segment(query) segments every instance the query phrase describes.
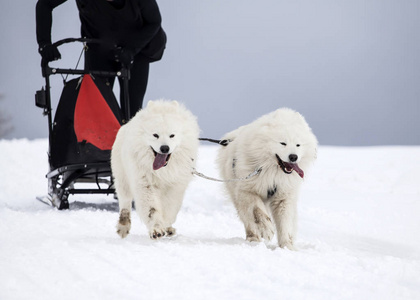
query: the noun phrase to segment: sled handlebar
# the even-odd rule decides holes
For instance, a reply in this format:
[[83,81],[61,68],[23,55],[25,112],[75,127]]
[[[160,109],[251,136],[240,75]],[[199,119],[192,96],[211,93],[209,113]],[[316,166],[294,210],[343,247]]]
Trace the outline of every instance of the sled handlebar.
[[[78,75],[89,74],[107,77],[117,77],[122,79],[123,83],[122,89],[126,92],[123,93],[123,99],[120,99],[121,107],[125,121],[130,115],[129,104],[128,81],[130,78],[130,70],[127,66],[121,65],[121,69],[116,71],[88,70],[84,69],[69,69],[50,67],[48,62],[43,59],[41,61],[42,76],[45,78],[46,83],[45,86],[46,93],[45,98],[42,102],[42,106],[44,109],[44,114],[48,115],[50,135],[51,137],[52,129],[51,100],[50,99],[50,75],[59,74],[65,74]],[[85,38],[65,38],[54,43],[51,45],[58,47],[64,44],[79,42],[90,44],[99,44],[112,48],[116,48],[119,46],[110,41],[97,39]]]
[[89,43],[106,45],[114,47],[117,47],[117,45],[111,42],[98,39],[86,38],[65,38],[54,43],[51,45],[58,47],[64,44],[75,42]]
[[[46,75],[57,74],[74,74],[72,75],[95,73],[96,75],[107,76],[117,76],[119,77],[130,76],[128,69],[123,66],[119,72],[99,71],[98,70],[94,71],[78,70],[71,69],[49,68],[49,62],[42,59],[41,64],[42,74],[44,78]],[[52,46],[59,47],[65,44],[73,43],[74,42],[78,42],[90,44],[95,44],[107,46],[111,48],[116,48],[119,46],[109,41],[99,39],[85,38],[66,38],[61,40],[60,40],[53,43]]]
[[[87,43],[94,44],[98,44],[107,46],[111,48],[115,48],[119,47],[116,44],[109,41],[102,40],[98,39],[86,38],[64,38],[66,39],[59,40],[52,44],[52,46],[59,47],[65,44],[67,44],[75,42]],[[41,66],[42,68],[47,67],[49,62],[42,59],[41,62]]]

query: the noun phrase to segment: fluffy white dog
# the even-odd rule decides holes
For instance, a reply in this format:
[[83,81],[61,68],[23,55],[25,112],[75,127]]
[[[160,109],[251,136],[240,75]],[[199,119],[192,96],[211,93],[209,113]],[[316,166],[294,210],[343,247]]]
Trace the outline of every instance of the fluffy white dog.
[[223,179],[244,178],[256,170],[260,170],[259,174],[246,180],[227,181],[225,185],[241,220],[245,224],[246,237],[248,241],[272,240],[276,227],[279,246],[295,250],[294,243],[297,230],[297,204],[299,189],[304,177],[304,173],[316,158],[317,146],[317,139],[301,114],[290,109],[283,108],[263,116],[250,124],[241,127],[225,135],[223,139],[231,141],[226,147],[221,147],[218,154],[218,163]]
[[192,177],[192,170],[195,166],[198,148],[199,127],[195,116],[182,105],[175,101],[167,101],[159,100],[150,101],[145,109],[139,111],[126,125],[122,126],[117,135],[111,154],[111,163],[115,184],[116,191],[119,201],[120,214],[116,232],[123,238],[127,236],[131,228],[131,212],[132,200],[134,199],[137,213],[148,229],[151,239],[157,239],[164,236],[170,236],[175,234],[175,229],[171,226],[175,221],[183,200],[185,191]]

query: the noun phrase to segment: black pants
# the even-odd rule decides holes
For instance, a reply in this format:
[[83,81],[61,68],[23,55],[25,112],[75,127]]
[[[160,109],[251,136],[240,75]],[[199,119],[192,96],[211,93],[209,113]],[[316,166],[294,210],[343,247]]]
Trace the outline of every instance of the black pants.
[[[129,99],[130,115],[127,119],[131,119],[142,107],[144,96],[146,92],[149,72],[149,60],[141,54],[137,54],[134,58],[134,61],[130,70],[130,77],[128,89]],[[112,50],[104,49],[96,45],[90,45],[88,50],[85,53],[85,68],[88,70],[113,71],[119,71],[121,67],[120,63],[116,62],[113,55]],[[120,105],[124,98],[124,90],[122,81],[119,77],[120,91]],[[103,78],[112,88],[116,77],[111,77],[109,78]]]

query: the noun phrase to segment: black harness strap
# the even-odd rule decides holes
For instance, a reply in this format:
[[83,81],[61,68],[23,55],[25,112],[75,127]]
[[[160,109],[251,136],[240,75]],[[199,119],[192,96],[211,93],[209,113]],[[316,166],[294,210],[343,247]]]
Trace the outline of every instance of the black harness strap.
[[228,139],[226,140],[218,140],[206,138],[199,138],[200,141],[208,141],[214,143],[216,143],[223,146],[226,146],[232,141]]

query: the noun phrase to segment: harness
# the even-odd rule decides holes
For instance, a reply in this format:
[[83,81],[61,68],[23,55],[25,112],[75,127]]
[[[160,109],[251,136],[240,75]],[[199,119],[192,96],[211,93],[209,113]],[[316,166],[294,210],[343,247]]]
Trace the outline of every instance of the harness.
[[199,138],[200,141],[207,141],[219,144],[219,145],[226,146],[231,142],[233,141],[229,139],[223,140],[218,140],[206,138]]
[[[211,177],[205,175],[199,172],[194,168],[193,169],[192,174],[201,177],[205,179],[214,181],[219,182],[229,182],[244,181],[249,179],[260,174],[262,170],[261,166],[259,169],[258,166],[255,170],[245,177],[228,179],[224,180]],[[231,142],[233,141],[229,139],[223,140],[218,140],[206,138],[199,138],[200,141],[208,141],[214,143],[216,143],[225,147],[226,146]],[[237,160],[234,160],[234,164],[235,162]]]
[[235,178],[224,180],[219,179],[210,177],[198,172],[194,167],[192,173],[192,174],[196,175],[205,179],[214,181],[219,182],[232,182],[248,180],[249,179],[260,174],[262,170],[262,168],[258,168],[256,169],[251,173],[248,176],[239,178]]

